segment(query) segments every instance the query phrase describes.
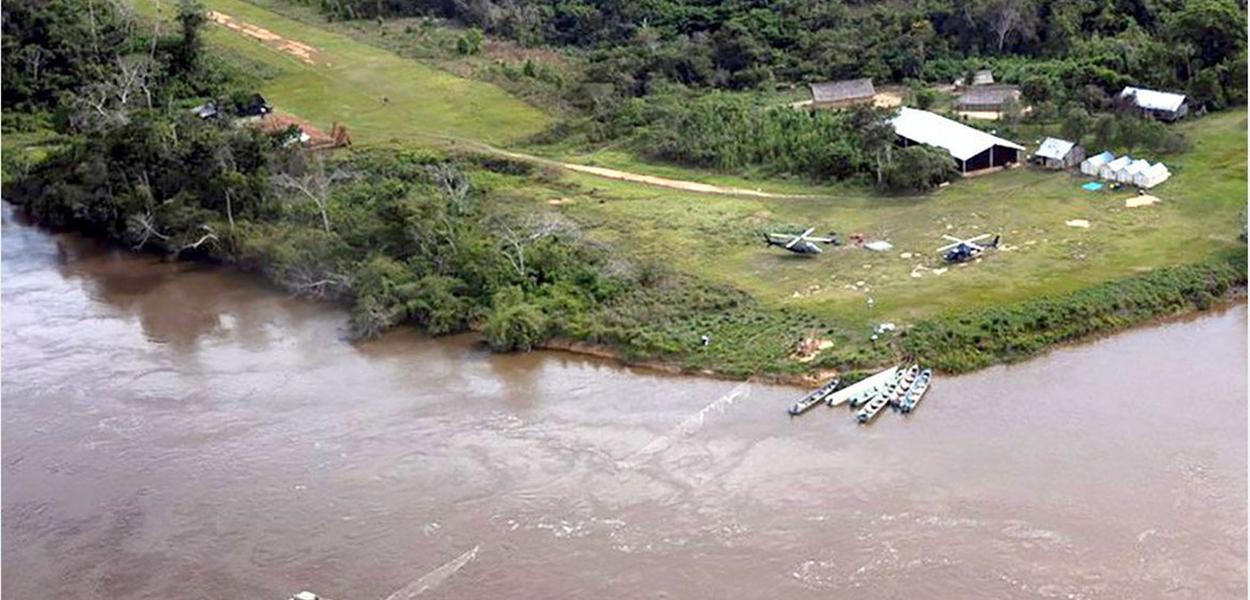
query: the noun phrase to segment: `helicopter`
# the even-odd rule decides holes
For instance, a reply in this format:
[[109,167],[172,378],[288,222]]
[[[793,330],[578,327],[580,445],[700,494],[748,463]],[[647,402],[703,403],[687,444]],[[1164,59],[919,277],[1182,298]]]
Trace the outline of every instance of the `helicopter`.
[[836,233],[832,232],[826,237],[810,237],[815,228],[810,228],[801,234],[765,233],[763,235],[765,241],[768,246],[776,246],[797,254],[818,254],[824,252],[816,243],[841,245]]
[[986,245],[977,244],[977,241],[990,237],[988,233],[966,239],[962,239],[947,235],[941,236],[954,243],[938,248],[937,252],[942,253],[945,260],[951,263],[959,263],[966,262],[980,256],[985,250],[998,247],[1001,235],[994,235],[992,241]]

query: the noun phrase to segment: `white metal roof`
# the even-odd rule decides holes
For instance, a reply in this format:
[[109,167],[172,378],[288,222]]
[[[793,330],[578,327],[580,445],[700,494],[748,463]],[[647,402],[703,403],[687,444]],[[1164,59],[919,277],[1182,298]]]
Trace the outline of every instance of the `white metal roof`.
[[1048,137],[1041,144],[1034,155],[1050,159],[1061,160],[1065,158],[1075,145],[1074,142]]
[[1108,151],[1105,151],[1099,154],[1091,156],[1085,159],[1084,163],[1094,166],[1101,166],[1109,162],[1114,159],[1114,154]]
[[902,107],[899,114],[892,121],[895,131],[899,135],[915,142],[941,147],[948,150],[952,156],[959,160],[966,160],[995,145],[999,145],[1024,151],[1023,146],[976,129],[927,111]]
[[1151,110],[1176,111],[1184,103],[1186,96],[1182,94],[1171,93],[1132,87],[1126,87],[1119,95],[1124,98],[1132,97],[1138,107]]

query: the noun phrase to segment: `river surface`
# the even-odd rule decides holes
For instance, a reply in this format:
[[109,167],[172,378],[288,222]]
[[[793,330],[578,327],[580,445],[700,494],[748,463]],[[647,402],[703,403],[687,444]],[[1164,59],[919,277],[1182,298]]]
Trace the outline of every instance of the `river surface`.
[[5,600],[57,598],[238,598],[282,600],[304,588],[337,600],[432,598],[1245,598],[1247,570],[1246,306],[1057,351],[1032,362],[940,379],[909,418],[886,412],[872,427],[857,426],[846,410],[821,407],[796,420],[784,414],[795,388],[666,376],[567,354],[492,355],[466,336],[432,340],[404,330],[363,345],[345,341],[345,313],[327,305],[293,299],[227,270],[134,257],[77,237],[53,235],[17,222],[6,206],[3,229],[3,589]]

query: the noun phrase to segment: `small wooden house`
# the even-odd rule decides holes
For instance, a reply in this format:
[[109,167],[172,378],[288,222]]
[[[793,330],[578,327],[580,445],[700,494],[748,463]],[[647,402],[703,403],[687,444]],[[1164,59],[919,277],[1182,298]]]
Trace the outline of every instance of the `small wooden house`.
[[1032,162],[1040,166],[1053,169],[1067,169],[1081,164],[1085,159],[1085,151],[1083,147],[1073,142],[1050,137],[1048,137],[1041,144],[1033,155]]
[[984,85],[970,87],[961,94],[956,102],[957,109],[961,111],[974,112],[1002,112],[1006,103],[1010,100],[1019,102],[1021,95],[1019,88],[1013,85]]
[[977,86],[993,85],[995,81],[992,74],[992,70],[979,70],[974,73],[971,84]]
[[859,104],[867,104],[872,102],[875,95],[873,84],[870,78],[857,79],[809,84],[812,96],[812,108],[824,109],[829,108],[844,108]]

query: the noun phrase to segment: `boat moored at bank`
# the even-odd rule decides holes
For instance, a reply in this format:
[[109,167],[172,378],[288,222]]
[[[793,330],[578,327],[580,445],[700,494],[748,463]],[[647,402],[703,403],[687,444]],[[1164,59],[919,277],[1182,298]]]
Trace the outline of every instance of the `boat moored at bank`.
[[831,394],[835,391],[840,383],[840,379],[835,378],[822,386],[812,391],[792,405],[788,411],[791,416],[796,416],[802,414],[823,401]]

